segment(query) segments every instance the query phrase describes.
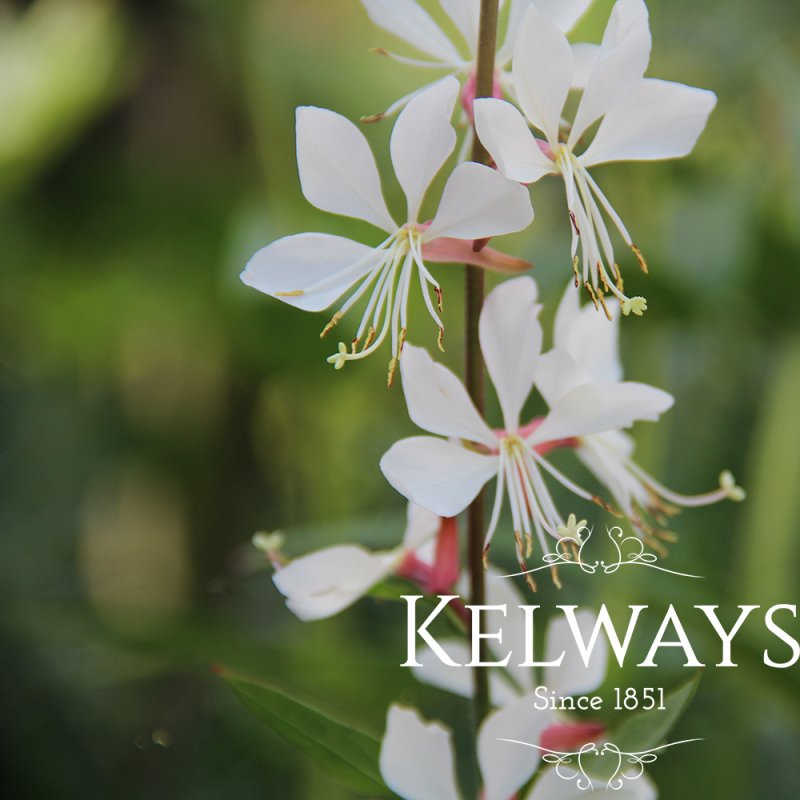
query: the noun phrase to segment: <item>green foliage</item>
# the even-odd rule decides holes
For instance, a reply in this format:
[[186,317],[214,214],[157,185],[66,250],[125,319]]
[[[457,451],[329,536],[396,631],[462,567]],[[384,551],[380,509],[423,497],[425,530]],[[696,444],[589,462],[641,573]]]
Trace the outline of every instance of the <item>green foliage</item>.
[[370,796],[391,797],[380,777],[378,766],[380,746],[379,740],[337,720],[271,686],[222,671],[221,675],[234,691],[245,707],[281,738],[301,751],[332,777],[354,791]]

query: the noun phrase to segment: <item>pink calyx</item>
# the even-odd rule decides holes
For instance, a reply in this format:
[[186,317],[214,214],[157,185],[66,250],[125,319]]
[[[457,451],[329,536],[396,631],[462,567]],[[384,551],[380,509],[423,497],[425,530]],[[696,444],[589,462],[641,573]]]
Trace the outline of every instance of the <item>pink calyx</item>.
[[422,560],[413,552],[408,552],[395,573],[400,577],[408,579],[419,585],[424,592],[432,595],[448,593],[457,581],[460,573],[457,520],[453,518],[442,518],[437,538],[433,562],[429,564]]
[[[464,84],[462,89],[461,98],[462,106],[470,122],[474,124],[474,104],[477,92],[477,75],[475,70],[473,69]],[[502,99],[503,93],[498,71],[495,70],[492,89],[492,97]]]
[[578,750],[584,745],[594,742],[603,737],[606,731],[606,726],[598,722],[577,722],[575,723],[557,724],[549,726],[541,734],[539,744],[543,749],[560,752],[574,752]]
[[[553,440],[536,445],[534,449],[538,455],[545,455],[554,450],[562,448],[578,448],[579,442],[577,438],[571,437],[569,438]],[[527,424],[520,427],[516,433],[521,439],[526,439],[535,432],[538,427],[543,423],[545,417],[537,417]],[[500,439],[508,436],[509,432],[504,429],[497,429],[493,431]],[[490,451],[493,455],[499,453],[499,450]]]
[[530,262],[506,254],[484,245],[484,240],[479,240],[478,250],[473,240],[464,240],[446,237],[441,237],[424,244],[422,250],[424,260],[434,263],[440,263],[467,264],[503,274],[518,274],[529,270],[534,266]]

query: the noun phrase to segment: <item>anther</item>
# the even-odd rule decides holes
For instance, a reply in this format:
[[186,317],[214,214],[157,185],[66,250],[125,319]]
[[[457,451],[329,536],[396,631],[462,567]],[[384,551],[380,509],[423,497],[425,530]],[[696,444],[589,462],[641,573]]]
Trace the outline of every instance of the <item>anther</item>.
[[322,339],[337,325],[339,321],[342,317],[342,313],[337,311],[333,316],[329,322],[325,327],[320,334],[320,339]]
[[649,273],[648,265],[640,249],[634,244],[632,242],[630,246],[638,262],[640,267],[645,274]]

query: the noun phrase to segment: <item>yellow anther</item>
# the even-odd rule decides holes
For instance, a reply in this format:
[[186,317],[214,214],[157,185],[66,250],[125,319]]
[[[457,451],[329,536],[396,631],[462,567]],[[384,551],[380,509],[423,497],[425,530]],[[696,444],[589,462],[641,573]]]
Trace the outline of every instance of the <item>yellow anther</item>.
[[630,244],[631,248],[638,262],[640,267],[645,274],[649,273],[648,265],[641,251],[635,244]]
[[444,328],[440,328],[437,339],[437,343],[438,347],[441,352],[446,352],[443,346]]
[[276,292],[274,297],[299,297],[304,295],[306,293],[302,290],[294,290],[287,292]]
[[342,316],[341,312],[336,312],[320,334],[320,338],[323,339],[338,323]]
[[391,388],[393,384],[398,360],[397,358],[392,358],[389,364],[388,374],[387,379],[387,388]]

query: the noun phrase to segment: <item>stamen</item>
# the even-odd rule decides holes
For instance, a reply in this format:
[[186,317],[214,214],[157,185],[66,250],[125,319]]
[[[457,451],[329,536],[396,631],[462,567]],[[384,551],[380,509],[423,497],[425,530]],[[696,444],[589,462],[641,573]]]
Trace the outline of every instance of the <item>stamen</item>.
[[343,315],[341,311],[337,311],[325,327],[320,334],[320,339],[323,339],[338,323],[341,319]]
[[280,292],[276,292],[275,295],[277,297],[298,297],[303,296],[306,292],[303,290],[292,290],[294,291]]
[[645,274],[649,274],[649,271],[647,263],[639,247],[632,243],[630,246],[638,262],[641,269]]

